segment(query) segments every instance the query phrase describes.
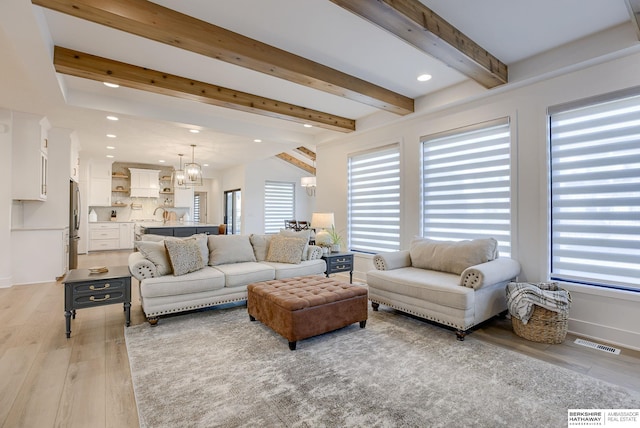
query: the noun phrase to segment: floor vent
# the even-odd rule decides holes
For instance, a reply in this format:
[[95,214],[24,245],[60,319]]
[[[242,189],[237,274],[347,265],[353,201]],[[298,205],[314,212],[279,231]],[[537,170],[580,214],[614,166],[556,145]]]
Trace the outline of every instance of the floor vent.
[[574,343],[584,346],[596,349],[613,354],[619,355],[620,353],[620,349],[619,349],[609,346],[597,343],[582,339],[576,339]]

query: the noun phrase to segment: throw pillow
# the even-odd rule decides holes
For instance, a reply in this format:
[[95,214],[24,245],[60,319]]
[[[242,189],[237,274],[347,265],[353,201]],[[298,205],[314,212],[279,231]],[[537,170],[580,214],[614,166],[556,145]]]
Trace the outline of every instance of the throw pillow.
[[288,237],[276,235],[271,240],[269,247],[268,255],[266,261],[275,262],[297,264],[301,263],[303,250],[308,245],[308,241],[303,238],[295,237]]
[[208,239],[209,253],[208,265],[213,266],[232,263],[249,262],[256,262],[256,258],[248,236],[244,235],[209,235]]
[[172,239],[167,239],[164,242],[171,264],[174,276],[179,276],[202,269],[205,265],[200,249],[199,245],[195,239],[180,240]]
[[166,275],[172,272],[171,264],[164,244],[164,240],[160,241],[136,241],[135,245],[138,251],[148,260],[152,262],[155,266],[159,275]]
[[273,235],[261,235],[251,234],[250,237],[250,241],[257,261],[265,261],[267,257],[269,246],[272,236]]
[[490,261],[495,259],[498,255],[497,242],[494,238],[480,239],[468,241],[438,241],[422,238],[412,240],[410,254],[412,266],[420,268],[452,273],[460,275],[466,268]]
[[309,246],[308,244],[310,237],[311,230],[306,230],[296,231],[284,229],[280,229],[280,236],[290,237],[294,237],[306,239],[306,244],[303,250],[302,259],[303,261],[308,259],[308,252]]
[[166,237],[166,239],[183,240],[194,239],[197,243],[200,249],[203,260],[207,261],[209,257],[208,240],[208,235],[203,233],[199,234],[195,234],[188,237]]

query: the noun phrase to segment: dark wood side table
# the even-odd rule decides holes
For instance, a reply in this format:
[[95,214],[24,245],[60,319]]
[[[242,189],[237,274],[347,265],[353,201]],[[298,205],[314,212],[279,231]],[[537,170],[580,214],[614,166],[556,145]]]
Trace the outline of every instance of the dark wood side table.
[[328,278],[330,274],[340,272],[349,272],[350,278],[350,283],[352,283],[353,272],[354,258],[354,254],[346,252],[339,252],[335,253],[328,253],[323,255],[322,257],[325,261],[327,265],[325,273]]
[[131,289],[131,276],[128,266],[117,266],[108,268],[108,272],[102,273],[91,273],[89,269],[78,269],[70,270],[63,280],[65,288],[65,307],[66,337],[69,338],[71,333],[71,318],[75,318],[77,309],[81,309],[119,303],[124,303],[125,323],[128,328],[130,324]]

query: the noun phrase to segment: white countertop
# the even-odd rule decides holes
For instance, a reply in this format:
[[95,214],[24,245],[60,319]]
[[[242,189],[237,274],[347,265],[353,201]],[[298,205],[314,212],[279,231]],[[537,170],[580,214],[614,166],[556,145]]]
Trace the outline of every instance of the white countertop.
[[211,224],[195,222],[185,222],[175,221],[169,222],[151,221],[151,222],[148,221],[144,222],[136,222],[137,225],[145,227],[174,227],[172,228],[179,227],[218,227],[218,224]]

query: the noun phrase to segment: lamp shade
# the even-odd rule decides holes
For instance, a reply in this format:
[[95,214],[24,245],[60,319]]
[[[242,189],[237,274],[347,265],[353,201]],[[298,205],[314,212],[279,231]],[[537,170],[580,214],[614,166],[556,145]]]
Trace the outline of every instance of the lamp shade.
[[334,225],[334,213],[313,213],[311,221],[311,228],[316,229],[331,229]]
[[301,186],[304,187],[315,187],[316,185],[316,177],[314,176],[309,176],[305,177],[301,177]]

